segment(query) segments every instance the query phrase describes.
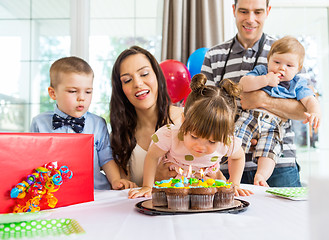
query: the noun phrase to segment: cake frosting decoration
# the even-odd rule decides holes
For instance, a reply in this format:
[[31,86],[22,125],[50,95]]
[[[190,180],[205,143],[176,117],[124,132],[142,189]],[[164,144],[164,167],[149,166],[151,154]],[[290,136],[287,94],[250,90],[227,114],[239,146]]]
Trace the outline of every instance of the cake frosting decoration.
[[181,178],[172,178],[165,180],[155,182],[152,191],[152,202],[155,207],[167,207],[172,210],[188,210],[189,208],[194,209],[205,209],[227,207],[232,206],[234,201],[234,184],[225,182],[224,180],[213,179],[209,178],[205,180],[203,179],[190,178],[188,179],[183,177]]

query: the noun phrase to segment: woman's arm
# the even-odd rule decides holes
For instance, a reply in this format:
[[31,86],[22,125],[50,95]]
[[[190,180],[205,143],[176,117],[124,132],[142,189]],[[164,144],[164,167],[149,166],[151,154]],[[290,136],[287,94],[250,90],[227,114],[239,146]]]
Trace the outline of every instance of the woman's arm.
[[177,172],[174,170],[170,170],[170,168],[169,168],[172,164],[173,163],[166,162],[162,159],[158,165],[156,171],[155,180],[160,181],[165,179],[174,178],[177,176]]

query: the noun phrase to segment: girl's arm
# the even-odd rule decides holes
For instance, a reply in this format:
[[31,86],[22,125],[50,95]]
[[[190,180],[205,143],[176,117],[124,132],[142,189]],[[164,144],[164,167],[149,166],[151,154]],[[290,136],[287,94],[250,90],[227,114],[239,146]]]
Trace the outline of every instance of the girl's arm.
[[143,183],[143,187],[139,189],[133,189],[129,191],[128,198],[135,198],[144,196],[146,197],[150,197],[154,181],[156,170],[158,163],[159,158],[165,155],[166,151],[163,150],[154,144],[152,144],[149,148],[144,163]]
[[254,185],[269,187],[269,186],[266,181],[267,181],[270,176],[271,176],[273,171],[275,167],[275,162],[273,159],[265,157],[261,157],[258,159],[257,170],[254,179]]
[[245,164],[245,154],[241,146],[237,151],[232,154],[228,159],[228,168],[230,177],[228,181],[233,183],[236,187],[236,190],[235,195],[238,196],[248,196],[252,194],[254,194],[250,191],[245,189],[241,189],[240,187],[240,183],[242,176]]
[[319,103],[317,99],[313,96],[309,96],[300,100],[305,107],[307,111],[307,112],[303,113],[306,115],[306,119],[303,122],[305,125],[308,121],[311,126],[313,125],[314,129],[318,128],[320,123],[321,117],[321,112]]

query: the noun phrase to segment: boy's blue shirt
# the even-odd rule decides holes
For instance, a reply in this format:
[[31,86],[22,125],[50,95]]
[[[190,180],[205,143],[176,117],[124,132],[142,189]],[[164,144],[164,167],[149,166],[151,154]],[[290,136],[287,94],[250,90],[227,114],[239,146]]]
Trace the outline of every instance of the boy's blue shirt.
[[[87,112],[82,116],[85,117],[85,125],[82,134],[93,134],[94,136],[94,189],[100,189],[104,190],[111,189],[110,184],[105,175],[101,172],[100,168],[106,163],[113,160],[111,147],[110,146],[109,134],[105,120],[103,118],[89,112]],[[52,118],[55,113],[64,118],[66,118],[68,115],[59,110],[56,105],[54,111],[44,112],[33,118],[30,130],[31,132],[50,133],[75,133],[71,127],[67,125],[54,130],[52,124]]]
[[[270,96],[278,98],[296,98],[298,101],[308,96],[314,96],[314,94],[312,90],[308,87],[308,83],[306,79],[301,77],[297,75],[290,81],[290,85],[289,89],[286,88],[280,85],[276,86],[278,87],[273,87],[267,86],[261,89],[270,95]],[[257,65],[252,71],[246,74],[247,75],[258,76],[265,75],[269,72],[268,71],[267,67],[263,65]]]

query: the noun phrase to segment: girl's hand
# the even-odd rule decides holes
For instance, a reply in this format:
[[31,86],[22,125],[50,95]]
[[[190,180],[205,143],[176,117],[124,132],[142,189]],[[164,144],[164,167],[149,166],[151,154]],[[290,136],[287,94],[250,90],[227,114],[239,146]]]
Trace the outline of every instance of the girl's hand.
[[128,198],[131,199],[133,199],[139,197],[151,197],[152,188],[150,187],[143,187],[139,189],[131,189],[128,194]]
[[247,189],[243,189],[238,186],[236,186],[235,189],[235,196],[249,196],[253,194],[253,192]]
[[112,189],[117,190],[132,188],[136,188],[138,186],[135,183],[130,181],[126,179],[116,179],[118,180],[114,180],[112,184]]
[[269,186],[266,181],[266,180],[263,175],[256,173],[254,179],[254,185],[260,186],[269,187]]

